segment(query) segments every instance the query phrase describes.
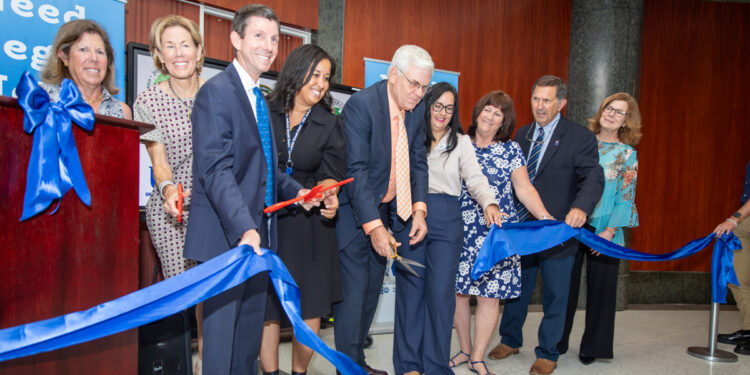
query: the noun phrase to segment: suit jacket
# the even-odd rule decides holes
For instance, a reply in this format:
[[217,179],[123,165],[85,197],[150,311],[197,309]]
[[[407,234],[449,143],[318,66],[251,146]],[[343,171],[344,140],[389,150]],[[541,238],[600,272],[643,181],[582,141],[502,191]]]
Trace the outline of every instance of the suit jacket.
[[[185,240],[184,257],[204,262],[237,245],[243,234],[250,229],[260,229],[266,183],[273,183],[274,200],[293,198],[302,186],[285,174],[274,172],[274,181],[267,182],[267,172],[259,131],[251,105],[234,65],[230,64],[225,70],[206,82],[197,94],[191,117],[193,133],[193,187],[189,221]],[[273,216],[269,247],[275,248],[275,216]],[[275,143],[272,138],[273,164],[277,164]]]
[[[378,207],[387,192],[391,166],[391,141],[390,116],[387,92],[387,80],[383,80],[353,95],[347,102],[342,113],[346,135],[347,177],[354,177],[354,181],[344,186],[339,196],[340,206],[338,213],[337,232],[339,248],[345,247],[354,237],[364,223],[380,218]],[[412,202],[426,202],[428,189],[428,170],[426,160],[424,121],[425,104],[421,101],[414,110],[405,113],[405,122],[410,154],[410,175]]]
[[[563,221],[572,207],[583,209],[587,216],[591,215],[602,194],[604,186],[603,170],[599,164],[597,141],[593,133],[588,129],[561,116],[537,170],[534,185],[548,211],[558,220]],[[574,239],[542,252],[540,256],[555,258],[574,255],[579,244]],[[521,147],[526,156],[530,153],[530,143],[527,139],[527,133],[533,132],[534,122],[519,129],[515,136],[515,140]]]

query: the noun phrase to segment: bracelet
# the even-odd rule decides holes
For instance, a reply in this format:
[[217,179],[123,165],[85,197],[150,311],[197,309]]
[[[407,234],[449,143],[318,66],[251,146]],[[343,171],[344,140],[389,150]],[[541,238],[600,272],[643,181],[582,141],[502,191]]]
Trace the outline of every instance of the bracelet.
[[547,214],[543,214],[545,215],[542,215],[541,220],[553,219],[553,217]]
[[737,220],[732,217],[730,217],[725,220],[728,221],[729,221],[735,224],[735,227],[737,227],[739,223]]
[[163,180],[158,186],[158,191],[162,199],[167,199],[166,198],[163,193],[163,190],[166,186],[171,185],[177,185],[171,180]]
[[608,227],[606,228],[605,229],[605,230],[610,232],[614,236],[616,233],[616,229],[610,228],[612,227]]

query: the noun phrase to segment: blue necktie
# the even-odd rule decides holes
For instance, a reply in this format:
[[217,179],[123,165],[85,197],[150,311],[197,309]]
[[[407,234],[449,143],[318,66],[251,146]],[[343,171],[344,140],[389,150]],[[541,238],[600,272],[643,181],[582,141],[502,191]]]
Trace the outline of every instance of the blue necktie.
[[256,98],[256,103],[257,121],[264,155],[267,166],[267,179],[265,193],[265,205],[269,206],[274,203],[273,196],[274,179],[273,178],[273,170],[272,143],[270,126],[268,112],[263,95],[260,89],[257,86],[253,88],[253,92]]
[[[527,166],[529,178],[532,183],[533,184],[537,170],[539,157],[544,140],[544,130],[540,126],[539,130],[539,134],[531,147],[531,151],[527,160]],[[530,213],[522,203],[518,202],[517,205],[517,211],[518,221],[521,222],[526,221]]]

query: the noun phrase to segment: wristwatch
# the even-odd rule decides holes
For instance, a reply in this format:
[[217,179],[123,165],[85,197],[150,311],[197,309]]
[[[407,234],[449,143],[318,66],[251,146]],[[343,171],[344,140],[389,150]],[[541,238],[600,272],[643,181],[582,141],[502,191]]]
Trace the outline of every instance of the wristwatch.
[[738,219],[739,220],[742,216],[742,214],[741,213],[737,211],[738,212],[735,212],[732,216]]

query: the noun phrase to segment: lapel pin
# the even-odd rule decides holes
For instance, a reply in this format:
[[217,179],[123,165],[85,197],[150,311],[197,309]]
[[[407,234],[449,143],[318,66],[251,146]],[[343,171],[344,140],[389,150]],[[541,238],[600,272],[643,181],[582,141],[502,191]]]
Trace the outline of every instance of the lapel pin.
[[559,140],[556,140],[554,144],[556,146],[558,146],[560,142]]

